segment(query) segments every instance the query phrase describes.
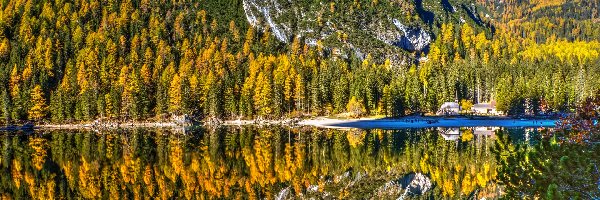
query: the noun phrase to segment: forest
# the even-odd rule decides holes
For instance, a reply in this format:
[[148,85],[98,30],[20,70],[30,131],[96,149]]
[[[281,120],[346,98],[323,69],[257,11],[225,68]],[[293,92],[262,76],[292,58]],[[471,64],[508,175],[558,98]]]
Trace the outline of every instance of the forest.
[[[314,115],[333,115],[359,109],[361,115],[382,115],[394,117],[420,113],[433,113],[446,101],[497,102],[498,109],[512,115],[573,112],[577,105],[600,90],[600,28],[597,22],[597,2],[580,9],[570,3],[564,6],[571,15],[553,12],[553,4],[540,3],[534,8],[507,3],[503,11],[527,10],[536,14],[520,21],[523,16],[498,15],[502,20],[485,22],[495,25],[494,31],[471,22],[439,21],[432,22],[435,38],[427,52],[406,52],[427,58],[402,64],[390,59],[367,54],[363,57],[352,54],[341,56],[319,40],[316,45],[309,45],[299,36],[293,36],[288,44],[278,41],[267,28],[251,26],[246,20],[239,0],[218,1],[82,0],[27,1],[23,0],[3,0],[0,5],[0,117],[3,124],[27,120],[61,123],[87,121],[98,119],[131,120],[165,119],[173,115],[188,115],[201,119],[209,117],[225,119],[273,119]],[[325,12],[342,12],[348,5],[355,9],[374,9],[385,16],[385,8],[395,5],[398,1],[356,0],[352,3],[329,4]],[[345,43],[349,36],[341,32],[330,42]],[[494,7],[489,2],[477,2],[484,7]],[[306,3],[318,5],[320,1]]]

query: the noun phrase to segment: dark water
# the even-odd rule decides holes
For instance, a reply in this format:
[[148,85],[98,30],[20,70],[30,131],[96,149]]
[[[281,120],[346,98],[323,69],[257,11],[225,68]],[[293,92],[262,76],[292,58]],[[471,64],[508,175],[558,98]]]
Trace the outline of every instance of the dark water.
[[498,162],[493,150],[499,132],[512,138],[514,142],[529,144],[539,131],[534,129],[454,129],[358,130],[348,131],[307,128],[222,128],[214,130],[199,128],[193,131],[171,130],[141,130],[94,132],[88,130],[40,132],[29,135],[3,133],[0,138],[1,156],[0,194],[4,197],[16,199],[39,198],[43,199],[74,198],[103,199],[212,199],[216,198],[237,199],[311,198],[322,199],[395,199],[401,196],[417,198],[498,198],[503,192],[503,186],[497,180],[499,175],[496,170]]

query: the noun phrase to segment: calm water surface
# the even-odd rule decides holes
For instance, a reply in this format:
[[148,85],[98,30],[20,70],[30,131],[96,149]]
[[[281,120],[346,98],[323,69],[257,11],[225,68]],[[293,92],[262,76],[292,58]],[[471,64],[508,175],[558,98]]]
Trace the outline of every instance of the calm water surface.
[[503,194],[503,186],[496,181],[498,175],[496,169],[498,162],[493,150],[499,131],[512,138],[512,142],[535,143],[532,139],[538,133],[538,129],[510,129],[488,128],[377,130],[354,130],[348,131],[308,128],[247,128],[223,128],[212,130],[201,128],[186,131],[178,130],[168,130],[74,131],[42,131],[27,135],[12,133],[2,133],[0,140],[1,153],[0,164],[1,175],[0,190],[1,196],[16,199],[40,198],[45,199],[72,198],[107,199],[200,199],[213,198],[270,199],[308,198],[325,199],[395,199],[399,197],[416,198],[496,198]]

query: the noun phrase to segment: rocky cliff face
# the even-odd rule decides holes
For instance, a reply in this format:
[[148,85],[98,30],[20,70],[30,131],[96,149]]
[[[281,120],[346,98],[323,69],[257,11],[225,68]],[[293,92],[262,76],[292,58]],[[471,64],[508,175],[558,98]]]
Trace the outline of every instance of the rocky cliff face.
[[[387,6],[365,9],[366,5],[358,5],[350,3],[345,3],[338,5],[323,1],[319,2],[296,0],[243,0],[243,7],[247,20],[251,25],[260,30],[268,29],[276,39],[284,43],[291,43],[295,37],[301,38],[305,44],[313,45],[322,44],[324,49],[329,50],[331,54],[345,57],[353,55],[362,58],[369,54],[381,60],[388,59],[397,64],[409,64],[418,60],[412,55],[418,55],[422,52],[427,54],[429,45],[433,42],[435,35],[431,29],[433,23],[437,20],[436,16],[444,16],[439,12],[444,12],[448,15],[456,15],[455,19],[472,17],[472,13],[462,9],[457,11],[457,6],[446,0],[439,2],[430,0],[399,3],[389,2]],[[439,10],[435,12],[426,11],[425,7]]]
[[430,34],[426,31],[420,28],[416,27],[408,27],[404,25],[398,20],[394,18],[393,23],[397,29],[401,31],[402,35],[397,36],[395,41],[393,44],[404,49],[411,51],[423,51],[428,47],[431,42],[431,38]]
[[[282,19],[282,17],[285,13],[283,12],[290,12],[293,10],[283,9],[277,0],[243,0],[243,5],[245,14],[248,21],[251,25],[255,27],[263,28],[262,23],[266,24],[275,37],[282,42],[287,43],[289,42],[289,38],[292,34],[292,30],[290,29],[289,22],[285,22],[285,19]],[[291,13],[295,15],[297,13]],[[278,23],[274,22],[277,21]]]
[[[330,11],[331,4],[324,2],[308,4],[298,0],[243,0],[244,10],[248,23],[260,30],[268,29],[276,39],[284,43],[291,43],[295,37],[301,38],[305,44],[316,46],[320,40],[324,49],[328,50],[330,54],[336,55],[346,58],[352,55],[363,58],[368,54],[380,58],[389,58],[393,61],[400,62],[406,62],[410,51],[420,51],[425,50],[431,41],[431,37],[427,30],[418,27],[396,26],[393,18],[381,18],[365,19],[363,13],[356,11],[351,14],[345,13],[333,16]],[[347,12],[340,7],[338,12]]]

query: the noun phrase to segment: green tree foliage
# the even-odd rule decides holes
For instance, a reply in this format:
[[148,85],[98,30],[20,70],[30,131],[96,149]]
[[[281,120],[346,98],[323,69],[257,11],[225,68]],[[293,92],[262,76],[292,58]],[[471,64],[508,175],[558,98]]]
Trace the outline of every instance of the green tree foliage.
[[527,144],[511,144],[510,138],[506,133],[502,133],[496,142],[495,153],[500,164],[498,169],[499,179],[506,186],[507,198],[531,198],[540,197],[552,199],[561,199],[561,197],[573,197],[594,199],[600,195],[597,184],[600,174],[597,169],[599,164],[598,151],[600,146],[596,144],[591,146],[572,143],[561,143],[557,141],[557,137],[545,138],[538,143],[533,145]]

